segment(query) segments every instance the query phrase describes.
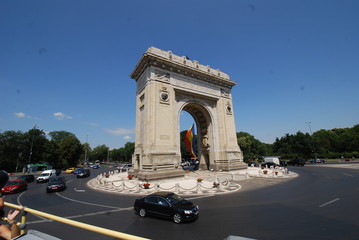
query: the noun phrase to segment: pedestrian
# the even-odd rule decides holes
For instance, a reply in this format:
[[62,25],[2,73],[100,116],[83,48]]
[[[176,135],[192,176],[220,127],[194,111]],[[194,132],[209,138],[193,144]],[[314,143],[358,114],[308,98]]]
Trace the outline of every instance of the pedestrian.
[[[15,218],[18,214],[21,211],[17,210],[10,210],[7,216],[7,221],[9,226],[2,224],[0,224],[0,238],[3,239],[7,240],[12,239],[20,235],[20,232],[16,223]],[[7,173],[5,171],[1,170],[0,171],[0,189],[5,185],[9,178]],[[4,209],[4,197],[0,192],[0,218],[3,218],[5,214]]]

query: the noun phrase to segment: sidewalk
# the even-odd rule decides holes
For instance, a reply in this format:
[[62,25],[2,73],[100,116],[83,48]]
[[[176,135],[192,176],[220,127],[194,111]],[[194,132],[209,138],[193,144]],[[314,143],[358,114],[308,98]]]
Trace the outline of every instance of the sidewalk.
[[[282,178],[292,178],[297,176],[297,174],[293,172],[288,172],[288,170],[284,168],[276,169],[261,169],[257,167],[248,167],[248,169],[239,170],[227,172],[215,172],[200,170],[193,172],[186,173],[184,177],[174,178],[155,180],[147,182],[143,182],[135,178],[130,180],[128,178],[128,173],[126,172],[119,173],[115,172],[109,172],[107,177],[100,175],[88,182],[88,186],[97,190],[110,192],[118,194],[133,195],[145,195],[159,191],[171,191],[186,196],[225,194],[236,192],[241,189],[240,181],[252,178],[274,178],[278,179]],[[149,184],[148,189],[144,188],[147,183]]]

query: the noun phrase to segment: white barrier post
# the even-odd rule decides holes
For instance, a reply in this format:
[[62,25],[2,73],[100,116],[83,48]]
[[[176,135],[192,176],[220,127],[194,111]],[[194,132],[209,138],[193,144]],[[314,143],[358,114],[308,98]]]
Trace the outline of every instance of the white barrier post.
[[203,193],[201,187],[201,183],[199,182],[197,182],[197,192],[198,194],[202,194]]

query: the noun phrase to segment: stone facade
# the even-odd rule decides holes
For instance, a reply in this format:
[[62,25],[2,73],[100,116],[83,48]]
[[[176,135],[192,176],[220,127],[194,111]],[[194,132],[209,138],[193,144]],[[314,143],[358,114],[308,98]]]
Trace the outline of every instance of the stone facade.
[[198,154],[201,169],[230,171],[247,167],[243,162],[243,155],[237,143],[235,124],[233,112],[231,90],[236,83],[230,79],[228,75],[218,70],[200,64],[196,61],[192,61],[187,58],[175,55],[170,51],[164,51],[151,46],[144,54],[130,76],[136,80],[136,129],[135,150],[132,161],[134,165],[133,173],[141,179],[146,180],[180,176],[184,174],[181,168],[180,137],[180,129],[179,124],[181,110],[186,111],[192,115],[195,120],[197,128]]

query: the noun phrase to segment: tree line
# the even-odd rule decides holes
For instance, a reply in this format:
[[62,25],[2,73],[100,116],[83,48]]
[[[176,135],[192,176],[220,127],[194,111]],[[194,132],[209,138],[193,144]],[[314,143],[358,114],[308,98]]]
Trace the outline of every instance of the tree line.
[[[10,131],[0,132],[0,168],[11,172],[16,171],[21,171],[23,167],[29,164],[40,163],[48,163],[54,168],[63,169],[69,167],[74,167],[87,161],[91,162],[97,160],[104,162],[108,161],[113,162],[130,162],[134,151],[134,142],[127,142],[124,147],[117,149],[111,149],[105,145],[100,145],[92,149],[88,143],[81,144],[78,138],[72,133],[65,131],[57,131],[51,132],[46,135],[42,130],[34,128],[26,132],[18,131]],[[316,158],[323,158],[332,159],[345,157],[346,158],[359,158],[359,124],[349,128],[337,128],[329,130],[320,130],[315,132],[311,135],[307,133],[298,132],[295,134],[287,134],[280,138],[276,138],[274,143],[270,144],[264,143],[256,139],[248,133],[244,132],[237,132],[237,141],[243,152],[245,159],[258,159],[264,156],[280,156],[284,159],[293,159],[298,158],[306,160]],[[187,131],[181,131],[181,149],[182,159],[190,159],[191,156],[184,145],[183,140]]]
[[298,158],[306,160],[317,158],[335,159],[344,158],[359,158],[359,125],[356,125],[350,128],[337,128],[329,130],[325,130],[323,129],[315,132],[311,135],[307,133],[303,133],[299,131],[295,134],[287,134],[280,138],[276,138],[274,144],[269,144],[263,143],[256,139],[251,135],[245,132],[241,132],[237,133],[237,140],[240,147],[244,154],[244,159],[253,159],[260,158],[264,156],[280,156],[284,159],[293,159]]
[[62,169],[70,167],[75,167],[85,163],[85,161],[92,161],[99,160],[102,162],[108,161],[115,162],[129,162],[134,151],[134,143],[127,142],[124,147],[117,149],[111,149],[103,144],[92,149],[88,143],[81,144],[78,138],[72,133],[65,131],[54,131],[47,134],[41,130],[34,128],[26,132],[18,131],[6,131],[0,133],[0,168],[9,172],[20,171],[29,164],[46,163],[50,165],[54,168]]

